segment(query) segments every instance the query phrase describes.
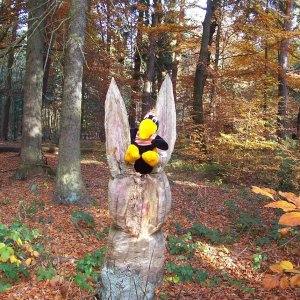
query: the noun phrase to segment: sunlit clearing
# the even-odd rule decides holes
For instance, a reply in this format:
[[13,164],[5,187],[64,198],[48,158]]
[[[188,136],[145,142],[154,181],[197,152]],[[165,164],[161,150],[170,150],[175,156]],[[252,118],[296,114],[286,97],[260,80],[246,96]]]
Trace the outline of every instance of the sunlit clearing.
[[105,163],[94,160],[91,160],[85,159],[80,161],[82,162],[80,163],[85,164],[93,164],[101,166],[104,166],[104,164]]
[[[214,246],[205,242],[201,242],[195,255],[199,257],[203,260],[207,260],[214,268],[219,269],[226,271],[233,271],[234,274],[238,275],[245,268],[241,265],[230,251],[229,249],[224,246]],[[243,271],[243,278],[248,279],[253,278],[253,274],[245,274]]]
[[198,187],[200,186],[192,182],[188,181],[174,180],[174,184],[175,183],[179,185],[182,185],[192,187]]

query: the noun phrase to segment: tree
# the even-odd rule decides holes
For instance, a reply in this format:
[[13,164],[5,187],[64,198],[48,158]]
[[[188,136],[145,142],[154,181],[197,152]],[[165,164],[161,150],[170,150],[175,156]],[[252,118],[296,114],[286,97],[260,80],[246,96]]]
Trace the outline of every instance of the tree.
[[[183,36],[182,32],[180,32],[176,34],[175,43],[174,57],[173,61],[172,76],[173,90],[175,102],[176,102],[177,98],[177,86],[178,68],[180,60],[180,54],[181,56],[180,50],[176,49],[176,47],[180,46],[182,42],[183,38]],[[183,26],[184,25],[185,11],[185,0],[181,0],[180,3],[180,9],[178,19],[179,26]]]
[[6,84],[7,96],[6,101],[4,105],[3,112],[2,137],[5,141],[6,140],[8,139],[9,123],[9,115],[11,104],[13,100],[13,83],[12,76],[13,72],[14,54],[15,54],[14,49],[14,44],[16,40],[17,37],[18,19],[19,1],[17,1],[15,7],[16,11],[17,11],[15,16],[13,19],[13,25],[11,29],[11,37],[10,41],[12,45],[8,55],[7,68],[7,80]]
[[284,35],[281,40],[279,44],[278,57],[278,95],[279,99],[278,106],[278,123],[280,127],[277,134],[279,138],[285,139],[287,136],[287,105],[288,101],[287,80],[286,75],[288,64],[288,57],[289,39],[286,35],[291,29],[292,22],[291,21],[293,9],[294,1],[292,0],[287,0],[285,4],[284,11],[284,18],[283,27]]
[[207,77],[207,69],[209,64],[210,54],[208,47],[211,42],[214,31],[217,24],[214,21],[214,24],[211,22],[218,4],[218,0],[207,0],[207,8],[205,18],[203,24],[203,33],[202,35],[200,52],[195,74],[194,83],[193,117],[196,124],[204,124],[203,105],[203,98],[204,88]]
[[158,18],[160,3],[158,0],[153,0],[153,10],[151,27],[151,31],[149,37],[149,44],[148,59],[145,73],[144,78],[144,85],[142,99],[142,112],[144,115],[148,111],[154,106],[154,102],[152,98],[152,87],[154,79],[155,71],[156,56],[157,48],[157,40],[158,34],[156,30],[158,23]]
[[16,174],[16,179],[24,179],[26,176],[42,172],[42,154],[41,150],[42,136],[41,109],[42,105],[43,71],[44,22],[43,21],[45,10],[45,1],[41,0],[28,0],[28,7],[29,14],[28,19],[28,37],[26,57],[26,64],[24,90],[23,118],[22,129],[21,159],[19,168]]
[[[129,111],[129,123],[131,127],[135,127],[136,115],[136,104],[138,101],[139,95],[141,71],[141,55],[142,35],[141,28],[143,25],[143,21],[144,11],[140,9],[137,7],[138,12],[137,27],[137,33],[135,45],[134,58],[134,71],[132,77],[133,81],[132,90],[132,98],[130,102]],[[142,5],[144,1],[138,1],[139,4]]]
[[81,117],[82,88],[83,66],[84,57],[83,53],[85,38],[86,20],[87,0],[71,0],[69,14],[70,19],[65,57],[64,72],[64,91],[61,115],[61,131],[59,143],[59,153],[57,174],[56,183],[56,188],[54,198],[56,202],[63,204],[83,203],[87,198],[81,174],[80,157],[80,139]]

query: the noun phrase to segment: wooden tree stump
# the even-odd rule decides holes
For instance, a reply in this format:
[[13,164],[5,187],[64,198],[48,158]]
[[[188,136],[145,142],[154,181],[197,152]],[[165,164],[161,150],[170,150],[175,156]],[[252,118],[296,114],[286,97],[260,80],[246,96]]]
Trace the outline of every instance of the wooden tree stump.
[[113,222],[110,229],[108,247],[99,285],[98,293],[104,299],[116,300],[123,299],[133,300],[146,299],[153,299],[155,290],[159,286],[163,276],[165,241],[161,229],[171,207],[171,193],[169,183],[163,169],[169,160],[173,151],[176,137],[176,113],[171,80],[168,75],[163,83],[157,99],[157,115],[160,122],[158,134],[168,142],[169,150],[160,155],[160,162],[150,174],[142,175],[134,170],[133,166],[125,162],[124,158],[126,150],[130,143],[130,130],[125,105],[113,78],[107,94],[105,108],[106,149],[108,162],[112,177],[109,183],[109,210]]

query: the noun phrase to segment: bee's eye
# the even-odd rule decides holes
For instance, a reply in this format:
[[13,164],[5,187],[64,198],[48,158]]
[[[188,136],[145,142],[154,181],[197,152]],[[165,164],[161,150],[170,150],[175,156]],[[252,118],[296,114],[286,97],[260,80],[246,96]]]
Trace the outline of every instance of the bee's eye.
[[158,121],[157,117],[153,117],[152,120],[154,123],[157,123]]

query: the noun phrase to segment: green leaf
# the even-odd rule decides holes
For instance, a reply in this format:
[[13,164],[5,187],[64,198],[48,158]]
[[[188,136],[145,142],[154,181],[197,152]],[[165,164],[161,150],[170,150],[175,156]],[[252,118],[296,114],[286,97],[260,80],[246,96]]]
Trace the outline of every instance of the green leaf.
[[37,278],[38,281],[46,280],[50,280],[51,279],[57,274],[55,269],[52,267],[50,267],[47,269],[43,267],[40,267],[37,272],[38,277]]
[[199,270],[197,271],[196,272],[195,277],[195,281],[198,282],[202,282],[202,283],[206,281],[207,280],[209,276],[208,273],[204,272],[200,270]]

